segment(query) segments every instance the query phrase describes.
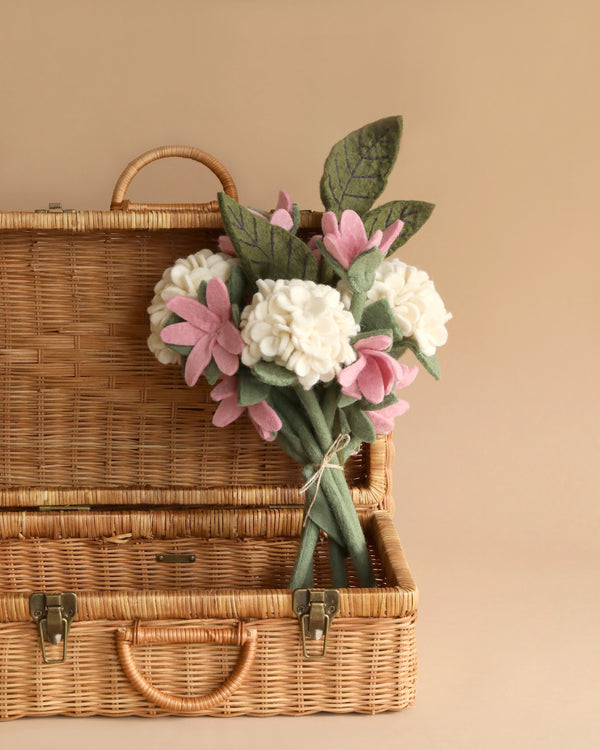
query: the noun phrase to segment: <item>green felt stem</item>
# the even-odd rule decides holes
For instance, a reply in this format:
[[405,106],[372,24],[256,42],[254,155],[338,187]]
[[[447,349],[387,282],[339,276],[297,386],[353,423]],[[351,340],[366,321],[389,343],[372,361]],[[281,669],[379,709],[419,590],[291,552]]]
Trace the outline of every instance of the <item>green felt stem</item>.
[[346,544],[347,548],[360,580],[361,586],[368,587],[376,587],[376,583],[365,538],[356,512],[348,486],[342,472],[335,470],[330,470],[323,473],[321,485],[329,500],[330,507]]
[[[358,574],[361,584],[366,587],[374,587],[376,584],[364,535],[353,504],[351,495],[342,471],[335,469],[330,469],[323,472],[320,487],[324,492]],[[319,443],[323,455],[327,452],[332,443],[331,432],[326,422],[319,402],[313,390],[304,390],[301,386],[297,386],[295,390],[310,420]],[[338,457],[334,456],[329,462],[333,465],[339,465]]]
[[336,411],[339,404],[339,398],[341,394],[337,381],[333,381],[324,391],[322,410],[324,419],[327,425],[332,425],[334,421]]
[[366,298],[366,292],[355,292],[352,297],[351,302],[350,310],[356,322],[360,324],[365,304]]
[[301,588],[311,588],[313,583],[313,558],[320,531],[319,527],[309,519],[306,524],[303,530],[300,541],[300,546],[290,581],[288,587],[292,589]]
[[323,455],[328,451],[333,441],[330,427],[325,419],[321,405],[313,389],[305,390],[300,384],[294,388],[297,395],[304,408],[312,426]]
[[348,584],[344,552],[340,546],[333,540],[329,538],[328,543],[329,557],[332,574],[332,583],[334,588],[346,588]]

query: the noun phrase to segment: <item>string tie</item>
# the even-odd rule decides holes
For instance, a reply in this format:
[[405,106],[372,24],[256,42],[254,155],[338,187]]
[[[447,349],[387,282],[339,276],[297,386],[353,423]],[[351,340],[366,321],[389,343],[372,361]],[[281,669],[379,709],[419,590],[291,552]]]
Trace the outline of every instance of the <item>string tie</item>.
[[307,524],[311,510],[317,498],[323,474],[326,468],[344,471],[344,466],[337,464],[332,464],[331,462],[339,451],[345,449],[350,442],[351,436],[346,433],[341,433],[335,440],[324,455],[320,464],[313,464],[317,469],[307,482],[299,489],[300,493],[306,493],[311,486],[316,483],[314,495],[305,515],[303,526]]

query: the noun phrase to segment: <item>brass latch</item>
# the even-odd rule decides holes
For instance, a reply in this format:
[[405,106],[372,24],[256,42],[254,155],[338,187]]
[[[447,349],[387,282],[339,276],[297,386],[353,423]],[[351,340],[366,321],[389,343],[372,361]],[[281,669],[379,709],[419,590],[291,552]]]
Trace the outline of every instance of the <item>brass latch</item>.
[[[326,654],[328,635],[332,620],[339,611],[340,603],[340,592],[335,589],[326,590],[298,589],[294,591],[292,604],[294,612],[299,619],[304,657],[309,658],[323,658]],[[324,639],[321,651],[315,654],[309,654],[307,650],[307,637],[317,641]]]
[[[43,658],[46,664],[62,663],[66,660],[67,648],[67,640],[72,620],[77,615],[77,595],[71,592],[66,592],[58,594],[33,593],[30,597],[30,613],[34,621],[38,624]],[[62,658],[54,659],[49,659],[46,652],[46,642],[56,645],[62,643]]]
[[41,214],[52,213],[75,213],[78,211],[75,209],[63,209],[62,203],[58,202],[50,202],[48,209],[36,209],[35,213]]

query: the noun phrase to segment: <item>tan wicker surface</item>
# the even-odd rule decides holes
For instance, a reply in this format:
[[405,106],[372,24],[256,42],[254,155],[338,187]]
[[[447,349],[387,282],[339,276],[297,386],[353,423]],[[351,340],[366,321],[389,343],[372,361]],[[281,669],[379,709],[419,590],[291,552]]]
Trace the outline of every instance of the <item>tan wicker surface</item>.
[[[165,713],[225,715],[399,710],[413,703],[416,675],[414,630],[418,594],[388,512],[391,508],[392,437],[381,438],[348,463],[347,476],[367,535],[379,589],[358,589],[352,569],[329,637],[327,657],[315,661],[304,658],[291,592],[286,589],[302,526],[299,468],[275,445],[262,442],[246,418],[223,430],[210,425],[214,408],[205,385],[188,389],[177,367],[160,366],[146,348],[148,303],[164,267],[204,247],[215,248],[222,229],[215,202],[169,206],[131,203],[124,195],[141,166],[172,154],[196,159],[213,169],[230,195],[238,195],[228,172],[212,157],[196,149],[169,147],[144,154],[126,167],[114,190],[111,212],[44,213],[0,213],[0,503],[0,718],[48,714],[160,715]],[[77,592],[78,612],[69,634],[67,662],[49,665],[42,662],[38,630],[29,613],[29,595],[35,591],[54,593],[67,590]],[[332,584],[325,541],[321,541],[315,559],[315,586]],[[300,218],[304,237],[319,231],[320,214],[305,213]],[[157,553],[195,554],[195,563],[160,563]],[[54,506],[90,506],[90,510],[59,509]]]
[[[117,714],[208,713],[215,715],[361,711],[367,713],[405,708],[414,698],[416,671],[414,632],[416,613],[416,590],[389,514],[381,510],[366,522],[381,589],[342,589],[340,610],[330,633],[327,657],[313,663],[302,656],[298,624],[291,607],[291,593],[282,587],[280,567],[291,563],[297,539],[276,537],[231,539],[172,538],[169,542],[119,536],[105,542],[88,539],[5,539],[0,546],[9,592],[0,596],[0,707],[0,718],[58,713],[85,714]],[[78,594],[78,614],[69,634],[67,663],[42,666],[38,631],[29,616],[29,593],[33,590],[63,590],[65,586]],[[160,551],[193,551],[201,556],[194,574],[192,565],[163,565],[151,560]],[[255,642],[238,670],[241,625]],[[324,547],[320,550],[314,570],[322,586],[329,581]],[[41,513],[38,531],[52,523],[51,514]],[[300,527],[300,513],[286,509],[283,514],[293,514],[297,532]],[[87,514],[77,513],[81,531]],[[208,515],[209,511],[187,511],[187,515]],[[212,692],[216,698],[206,701],[198,699]],[[281,531],[276,521],[271,531]]]

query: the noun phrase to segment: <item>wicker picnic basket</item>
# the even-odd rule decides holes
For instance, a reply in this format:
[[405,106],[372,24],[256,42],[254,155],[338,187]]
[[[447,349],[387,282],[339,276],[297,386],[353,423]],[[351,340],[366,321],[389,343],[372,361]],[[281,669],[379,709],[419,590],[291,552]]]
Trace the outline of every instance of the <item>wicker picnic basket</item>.
[[[215,249],[222,225],[216,202],[184,205],[132,204],[124,198],[130,182],[141,167],[163,156],[195,158],[215,172],[229,196],[238,197],[230,175],[217,160],[196,148],[165,146],[133,160],[117,182],[110,211],[0,212],[0,623],[0,719],[29,715],[300,714],[322,711],[371,713],[405,708],[414,700],[416,669],[414,636],[417,594],[390,516],[392,440],[382,437],[355,457],[346,468],[356,506],[368,538],[379,588],[361,589],[350,571],[348,589],[332,590],[325,541],[317,548],[313,590],[286,590],[303,522],[300,469],[274,444],[263,442],[245,417],[226,429],[213,429],[209,387],[187,388],[177,367],[164,367],[147,351],[147,306],[162,269],[205,246]],[[305,237],[317,231],[321,215],[305,211],[300,222]]]

